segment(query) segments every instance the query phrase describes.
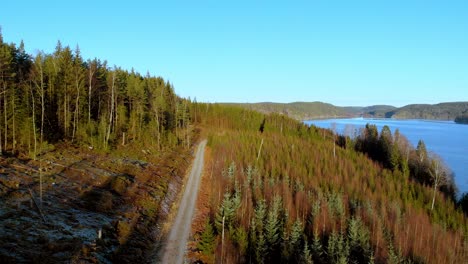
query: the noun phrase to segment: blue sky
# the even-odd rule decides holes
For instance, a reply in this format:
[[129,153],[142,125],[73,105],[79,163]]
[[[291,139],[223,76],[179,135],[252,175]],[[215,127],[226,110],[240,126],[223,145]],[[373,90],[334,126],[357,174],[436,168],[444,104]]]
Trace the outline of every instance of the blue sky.
[[282,102],[305,101],[323,101],[338,105],[356,105],[389,104],[399,106],[411,103],[435,103],[449,101],[468,101],[468,1],[291,1],[108,1],[6,1],[0,10],[0,23],[5,41],[18,43],[23,38],[27,51],[34,54],[38,49],[51,53],[59,40],[72,47],[79,45],[84,59],[97,57],[127,69],[133,68],[144,74],[148,71],[171,81],[179,95],[207,102],[250,102],[269,101]]

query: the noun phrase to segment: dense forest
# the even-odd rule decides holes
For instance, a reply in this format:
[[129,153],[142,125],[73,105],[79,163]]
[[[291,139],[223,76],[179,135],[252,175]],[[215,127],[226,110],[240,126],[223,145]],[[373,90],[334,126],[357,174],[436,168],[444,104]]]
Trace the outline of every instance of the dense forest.
[[105,150],[112,148],[116,144],[125,144],[129,142],[137,144],[146,144],[150,142],[158,149],[178,144],[183,141],[188,144],[190,140],[187,130],[190,124],[189,111],[190,100],[182,99],[176,96],[172,85],[161,78],[152,76],[149,73],[142,75],[132,70],[128,71],[115,66],[110,67],[105,60],[94,59],[85,61],[82,57],[78,46],[73,50],[68,46],[63,46],[59,41],[53,54],[38,53],[33,56],[26,53],[22,42],[19,46],[4,43],[0,36],[0,116],[0,152],[25,153],[34,157],[47,147],[43,144],[66,140]]
[[259,111],[263,113],[278,113],[287,115],[297,120],[305,120],[326,118],[351,117],[389,118],[406,119],[423,119],[446,120],[453,120],[456,116],[461,115],[468,110],[468,102],[462,102],[442,103],[433,105],[425,104],[421,104],[407,105],[399,108],[387,105],[378,105],[363,107],[342,107],[320,102],[295,102],[286,104],[280,103],[261,103],[225,104],[240,106],[249,109]]
[[448,120],[454,120],[456,116],[460,115],[464,112],[468,110],[468,102],[452,102],[450,103],[443,103],[432,105],[424,104],[420,104],[408,105],[397,109],[389,113],[388,112],[389,117],[401,119],[425,119]]
[[387,126],[379,132],[375,126],[369,124],[355,139],[334,135],[331,131],[310,127],[279,114],[265,115],[240,108],[217,105],[204,105],[206,116],[202,122],[209,130],[210,160],[207,164],[206,174],[211,176],[204,183],[209,196],[205,198],[205,217],[206,221],[195,223],[199,227],[196,235],[198,258],[206,262],[245,263],[461,263],[467,259],[468,220],[454,199],[455,189],[450,171],[437,156],[429,155],[422,140],[415,149],[397,130],[393,136]]

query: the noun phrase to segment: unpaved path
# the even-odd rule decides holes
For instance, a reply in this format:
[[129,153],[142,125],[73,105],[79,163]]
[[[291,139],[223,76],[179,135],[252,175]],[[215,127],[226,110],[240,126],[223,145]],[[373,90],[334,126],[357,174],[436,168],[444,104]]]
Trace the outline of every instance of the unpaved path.
[[180,202],[176,218],[170,231],[167,242],[162,254],[162,263],[170,263],[177,264],[184,263],[187,242],[191,228],[192,219],[195,207],[201,176],[203,170],[204,158],[204,152],[207,141],[203,140],[198,146],[196,154],[189,177],[186,184],[185,191]]

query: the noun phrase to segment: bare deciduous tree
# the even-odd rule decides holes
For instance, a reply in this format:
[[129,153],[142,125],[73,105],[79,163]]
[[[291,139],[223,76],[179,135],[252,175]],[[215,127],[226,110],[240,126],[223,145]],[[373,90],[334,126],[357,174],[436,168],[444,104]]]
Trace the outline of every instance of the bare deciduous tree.
[[437,191],[441,186],[446,185],[450,183],[450,179],[449,178],[450,172],[448,168],[443,162],[443,160],[437,155],[433,153],[431,155],[431,162],[429,172],[431,176],[433,183],[433,194],[431,207],[431,211],[434,209],[435,199],[437,192]]

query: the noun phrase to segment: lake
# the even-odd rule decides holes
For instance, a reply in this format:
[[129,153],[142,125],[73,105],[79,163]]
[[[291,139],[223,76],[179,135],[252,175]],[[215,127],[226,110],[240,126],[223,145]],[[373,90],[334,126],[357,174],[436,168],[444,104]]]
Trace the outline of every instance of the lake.
[[440,156],[455,174],[455,181],[460,193],[468,192],[468,125],[457,124],[452,121],[414,120],[375,119],[354,118],[350,119],[332,119],[303,121],[308,125],[312,124],[322,128],[331,128],[333,123],[336,124],[336,132],[343,134],[347,125],[351,125],[355,129],[363,128],[368,123],[375,124],[380,132],[384,125],[388,125],[393,133],[398,128],[401,134],[405,135],[415,148],[418,142],[421,138],[425,143],[428,151],[432,151]]

